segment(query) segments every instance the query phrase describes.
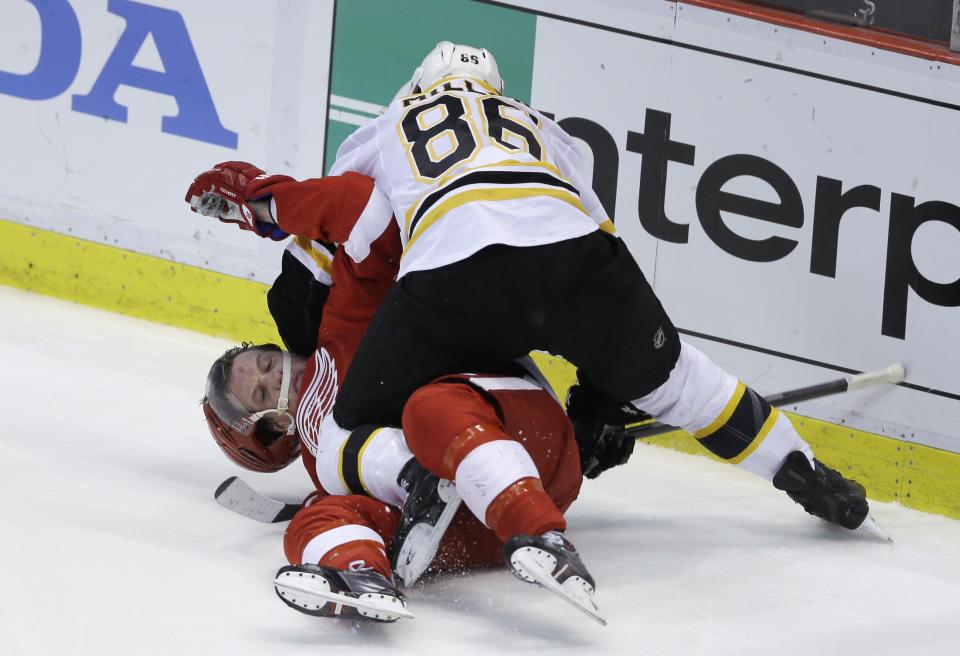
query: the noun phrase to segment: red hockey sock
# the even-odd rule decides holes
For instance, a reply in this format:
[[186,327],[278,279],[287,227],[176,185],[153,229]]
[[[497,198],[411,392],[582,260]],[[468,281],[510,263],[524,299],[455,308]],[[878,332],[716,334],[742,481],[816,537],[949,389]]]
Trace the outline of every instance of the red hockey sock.
[[320,560],[319,565],[340,570],[346,570],[373,569],[388,579],[392,579],[391,567],[381,544],[367,540],[355,540],[338,546],[326,553]]
[[551,530],[564,530],[567,526],[564,518],[544,490],[539,478],[527,477],[513,483],[496,497],[489,505],[486,514],[486,523],[495,532],[499,539],[505,542],[510,538],[518,534],[538,535]]

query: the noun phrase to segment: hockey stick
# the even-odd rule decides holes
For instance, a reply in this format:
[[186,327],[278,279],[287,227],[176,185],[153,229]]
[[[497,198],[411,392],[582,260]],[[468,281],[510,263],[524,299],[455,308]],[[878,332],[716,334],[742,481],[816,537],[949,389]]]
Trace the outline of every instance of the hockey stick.
[[215,499],[221,506],[246,517],[265,523],[275,523],[289,521],[302,508],[302,504],[288,503],[273,499],[256,491],[240,478],[233,476],[222,482],[215,492]]
[[[855,390],[882,383],[900,383],[904,378],[905,371],[901,364],[896,363],[879,370],[859,374],[809,386],[781,392],[765,397],[771,405],[783,406]],[[644,423],[628,426],[624,432],[638,439],[643,439],[680,429],[651,419]]]

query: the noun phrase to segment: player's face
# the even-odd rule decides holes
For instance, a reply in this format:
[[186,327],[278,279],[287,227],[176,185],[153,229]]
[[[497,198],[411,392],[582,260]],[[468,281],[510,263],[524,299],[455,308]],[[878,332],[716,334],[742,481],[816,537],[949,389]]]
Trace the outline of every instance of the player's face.
[[[231,368],[228,384],[231,391],[247,410],[253,412],[277,408],[282,384],[283,352],[252,349],[237,355]],[[298,405],[300,388],[305,367],[305,359],[291,353],[291,380],[288,393],[289,412],[295,416]]]

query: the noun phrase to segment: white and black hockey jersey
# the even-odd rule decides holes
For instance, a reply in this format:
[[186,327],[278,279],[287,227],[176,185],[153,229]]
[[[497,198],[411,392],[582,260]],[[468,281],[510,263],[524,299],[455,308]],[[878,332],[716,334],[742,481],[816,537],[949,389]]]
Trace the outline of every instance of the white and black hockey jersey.
[[501,96],[480,80],[446,77],[422,93],[394,100],[383,115],[354,132],[340,147],[331,175],[353,171],[368,175],[389,198],[401,235],[403,249],[398,278],[411,271],[436,268],[465,258],[491,244],[527,246],[547,244],[587,234],[600,228],[613,233],[613,226],[582,171],[582,161],[572,138],[550,119],[518,101]]

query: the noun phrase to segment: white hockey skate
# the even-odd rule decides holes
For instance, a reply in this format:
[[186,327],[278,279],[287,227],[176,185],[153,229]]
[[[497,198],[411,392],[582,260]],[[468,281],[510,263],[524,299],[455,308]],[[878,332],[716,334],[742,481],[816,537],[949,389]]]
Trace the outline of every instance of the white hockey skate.
[[273,581],[277,595],[285,604],[296,610],[313,616],[391,622],[401,619],[413,619],[415,615],[406,608],[406,599],[387,578],[374,571],[346,571],[308,564],[282,567]]
[[513,573],[522,580],[539,585],[556,594],[605,627],[606,621],[600,614],[595,598],[596,584],[583,564],[573,544],[560,531],[550,531],[540,536],[518,535],[507,541],[503,549],[504,557]]

